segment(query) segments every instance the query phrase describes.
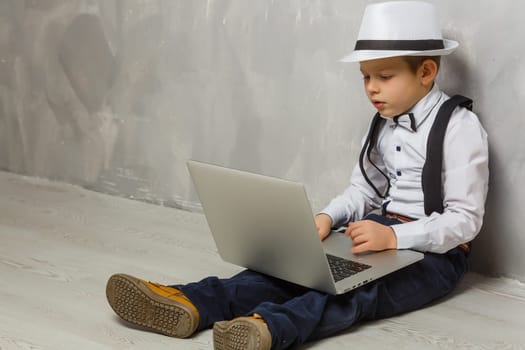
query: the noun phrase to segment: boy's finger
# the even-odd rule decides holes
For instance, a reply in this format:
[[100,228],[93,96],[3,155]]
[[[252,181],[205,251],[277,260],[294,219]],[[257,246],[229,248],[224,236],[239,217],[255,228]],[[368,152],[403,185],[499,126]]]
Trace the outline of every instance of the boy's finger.
[[353,229],[349,228],[345,233],[345,235],[352,238],[353,239],[357,236],[358,236],[360,231],[357,229]]
[[369,250],[368,247],[369,246],[368,242],[366,242],[358,245],[354,245],[352,248],[352,253],[361,253],[366,251]]
[[359,235],[354,238],[352,238],[353,245],[356,246],[357,246],[364,243],[368,241],[364,235]]

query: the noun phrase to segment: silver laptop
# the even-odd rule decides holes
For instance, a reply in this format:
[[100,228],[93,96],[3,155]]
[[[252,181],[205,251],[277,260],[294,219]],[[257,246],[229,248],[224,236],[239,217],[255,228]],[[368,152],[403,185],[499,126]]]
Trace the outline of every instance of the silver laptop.
[[357,254],[351,254],[351,240],[342,233],[333,231],[322,243],[319,238],[313,217],[313,213],[302,184],[290,181],[232,169],[190,160],[187,164],[220,256],[225,261],[297,284],[331,294],[339,294],[344,293],[417,261],[423,258],[423,253],[407,250],[388,250],[380,252]]

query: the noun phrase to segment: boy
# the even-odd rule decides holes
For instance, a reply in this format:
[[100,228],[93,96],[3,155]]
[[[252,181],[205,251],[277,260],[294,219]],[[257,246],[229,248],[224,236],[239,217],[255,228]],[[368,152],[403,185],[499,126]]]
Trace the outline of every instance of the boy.
[[[112,275],[107,284],[108,301],[117,314],[124,319],[157,332],[176,337],[190,337],[194,332],[213,326],[214,349],[283,349],[338,333],[360,321],[388,317],[419,308],[451,291],[467,270],[468,244],[480,230],[488,184],[488,151],[486,134],[475,115],[464,107],[455,108],[445,133],[441,168],[442,190],[442,210],[425,213],[425,195],[422,186],[422,174],[426,159],[427,138],[439,108],[449,98],[433,83],[440,65],[439,57],[450,53],[459,45],[455,42],[441,38],[433,5],[420,2],[390,2],[371,5],[366,8],[355,50],[342,61],[359,62],[364,81],[365,92],[376,109],[381,122],[376,133],[370,132],[364,143],[360,163],[353,172],[350,186],[330,203],[315,219],[321,240],[326,238],[332,227],[349,224],[345,234],[352,240],[354,253],[392,249],[415,249],[426,253],[423,260],[343,295],[331,296],[248,270],[228,279],[209,278],[183,286],[163,286],[122,274]],[[370,213],[382,208],[382,215]]]

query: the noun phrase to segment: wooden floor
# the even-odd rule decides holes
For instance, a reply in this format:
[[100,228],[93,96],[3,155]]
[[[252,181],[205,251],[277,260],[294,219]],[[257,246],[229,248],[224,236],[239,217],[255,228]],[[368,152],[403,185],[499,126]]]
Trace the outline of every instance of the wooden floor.
[[[184,283],[212,275],[227,277],[238,271],[238,267],[221,262],[202,215],[157,206],[87,191],[73,186],[54,183],[0,172],[0,349],[186,349],[212,349],[211,331],[205,331],[188,340],[174,339],[132,328],[118,320],[105,300],[105,284],[108,277],[115,272],[124,272],[163,283]],[[303,349],[525,349],[525,286],[513,280],[487,278],[471,272],[455,293],[446,299],[425,309],[395,318],[364,324],[336,337],[305,345]]]

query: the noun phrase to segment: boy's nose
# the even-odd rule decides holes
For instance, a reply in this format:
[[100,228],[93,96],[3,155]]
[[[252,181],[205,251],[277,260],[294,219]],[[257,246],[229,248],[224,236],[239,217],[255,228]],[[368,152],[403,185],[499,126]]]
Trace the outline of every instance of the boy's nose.
[[371,80],[366,83],[366,89],[369,94],[373,94],[378,92],[378,85]]

